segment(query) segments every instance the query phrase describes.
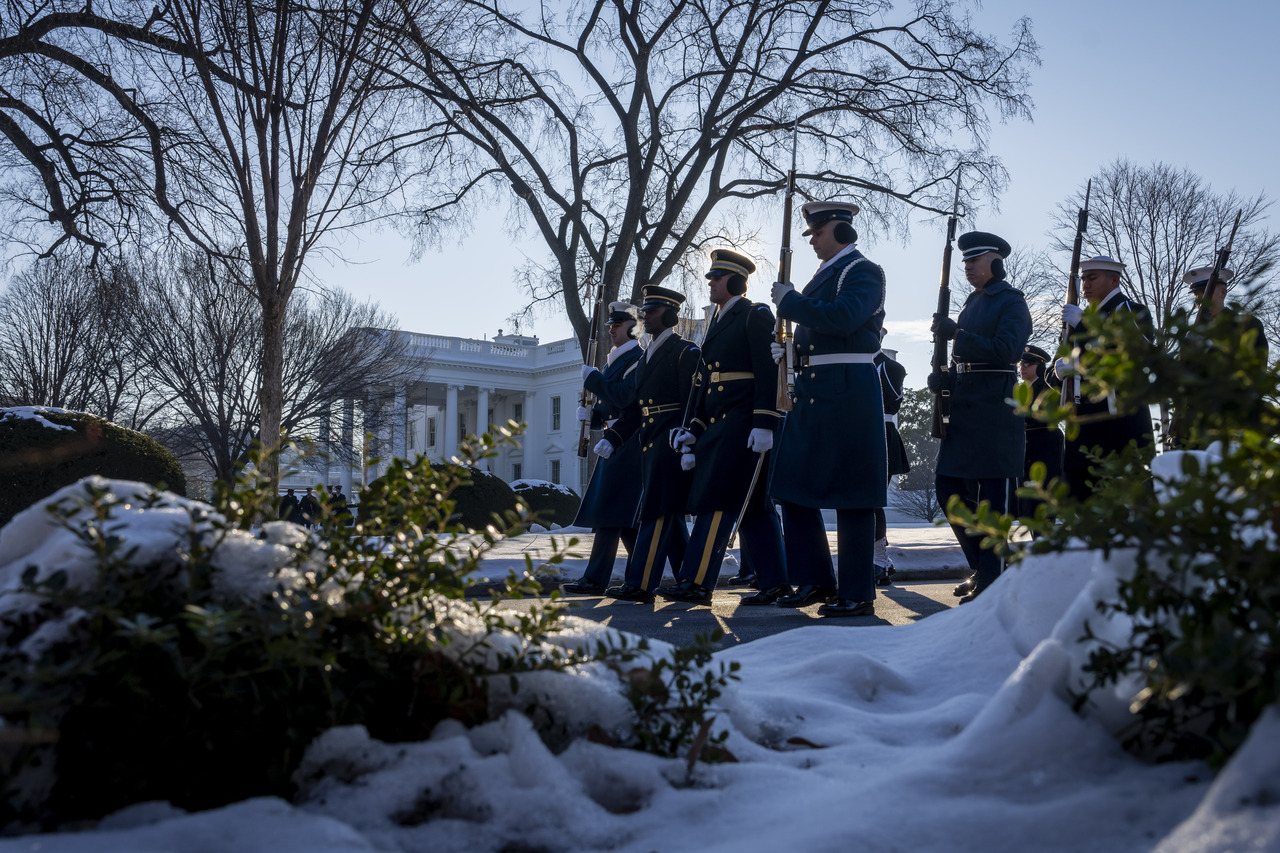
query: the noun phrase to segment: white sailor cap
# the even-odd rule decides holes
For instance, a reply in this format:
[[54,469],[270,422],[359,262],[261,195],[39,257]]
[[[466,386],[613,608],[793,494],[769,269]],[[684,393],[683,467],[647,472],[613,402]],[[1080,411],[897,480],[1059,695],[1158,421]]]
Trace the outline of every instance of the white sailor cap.
[[1124,264],[1110,257],[1101,255],[1080,261],[1080,273],[1095,270],[1109,272],[1120,274],[1124,272],[1125,268]]
[[[1185,284],[1189,285],[1191,290],[1196,290],[1204,288],[1212,274],[1213,266],[1193,269],[1187,272],[1182,279]],[[1234,276],[1234,271],[1222,268],[1219,272],[1219,283],[1228,284]]]
[[609,302],[609,313],[607,321],[609,325],[631,321],[638,321],[639,312],[637,308],[629,303],[621,301]]
[[801,208],[801,213],[806,223],[807,227],[801,236],[808,236],[815,230],[827,222],[833,220],[851,223],[860,210],[858,205],[851,203],[827,201],[806,202]]

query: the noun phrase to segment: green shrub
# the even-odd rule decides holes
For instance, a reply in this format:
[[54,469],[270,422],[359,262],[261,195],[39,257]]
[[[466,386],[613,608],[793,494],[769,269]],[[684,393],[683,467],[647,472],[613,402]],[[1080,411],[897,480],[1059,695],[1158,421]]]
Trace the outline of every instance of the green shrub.
[[[510,512],[497,527],[469,536],[452,520],[465,467],[435,468],[422,461],[393,460],[379,490],[367,490],[361,505],[369,520],[350,528],[328,515],[312,533],[287,522],[254,523],[273,514],[275,489],[246,472],[233,484],[218,483],[214,507],[143,488],[132,492],[95,478],[69,489],[51,510],[52,522],[75,539],[87,559],[25,569],[20,588],[0,597],[0,825],[49,826],[101,816],[128,804],[160,798],[186,809],[210,808],[256,795],[293,796],[295,771],[310,740],[332,726],[361,725],[382,741],[422,739],[446,717],[474,725],[488,719],[494,677],[516,695],[520,673],[599,662],[619,673],[635,711],[636,731],[619,742],[668,755],[675,744],[690,744],[691,759],[718,757],[704,716],[727,676],[697,673],[710,660],[707,643],[669,662],[649,660],[648,679],[627,666],[645,650],[612,643],[589,649],[549,642],[562,614],[556,599],[523,613],[499,608],[502,599],[539,592],[527,558],[524,577],[510,576],[493,601],[464,600],[468,577],[505,531],[518,529],[530,519]],[[494,456],[497,440],[487,435],[459,452],[472,463]],[[172,534],[166,547],[156,548],[153,535],[161,526]],[[552,563],[559,563],[572,541],[553,543]],[[538,721],[545,738],[557,723],[545,716]],[[253,567],[270,558],[268,571]]]
[[577,514],[581,501],[580,497],[570,488],[542,481],[519,480],[512,484],[514,494],[529,510],[543,526],[549,527],[554,524],[564,527],[571,525]]
[[31,417],[20,417],[15,410],[0,410],[0,526],[23,509],[84,477],[96,474],[108,478],[138,481],[160,486],[176,494],[185,494],[185,476],[174,455],[150,437],[121,427],[90,414],[66,412],[54,409],[36,409],[37,415],[55,426],[50,427]]
[[[452,506],[451,522],[471,531],[482,530],[517,510],[516,495],[509,485],[498,477],[474,465],[460,465],[448,463],[428,466],[440,476],[456,482],[456,486],[448,496]],[[358,520],[370,525],[375,514],[371,506],[383,507],[377,512],[386,512],[390,486],[385,475],[374,480],[362,491],[358,511]],[[420,496],[438,503],[443,499],[442,495]],[[418,463],[425,467],[430,464],[425,462]],[[401,486],[402,491],[410,487]]]
[[[1045,500],[1034,519],[1021,519],[1039,535],[1030,547],[1005,542],[1014,518],[994,516],[983,506],[975,516],[954,505],[947,508],[953,516],[988,536],[983,542],[1016,560],[1024,554],[1078,549],[1080,539],[1091,549],[1135,548],[1137,566],[1131,577],[1119,577],[1117,600],[1100,603],[1100,612],[1130,617],[1133,631],[1125,642],[1104,641],[1088,629],[1083,640],[1094,644],[1085,669],[1087,688],[1075,704],[1082,710],[1094,695],[1135,679],[1143,686],[1131,703],[1132,723],[1122,735],[1127,747],[1147,757],[1224,761],[1240,746],[1260,712],[1280,699],[1280,528],[1280,407],[1280,382],[1228,316],[1198,327],[1181,311],[1149,342],[1123,317],[1103,327],[1099,350],[1085,355],[1084,393],[1101,395],[1114,388],[1118,398],[1144,407],[1172,400],[1175,409],[1186,414],[1187,442],[1196,448],[1221,440],[1225,451],[1202,464],[1192,455],[1177,456],[1180,472],[1153,478],[1145,452],[1134,449],[1097,462],[1101,485],[1083,504],[1069,499],[1064,484],[1042,483],[1021,489],[1018,494]],[[1032,401],[1020,387],[1022,406],[1075,429],[1074,417],[1060,409],[1055,398]]]

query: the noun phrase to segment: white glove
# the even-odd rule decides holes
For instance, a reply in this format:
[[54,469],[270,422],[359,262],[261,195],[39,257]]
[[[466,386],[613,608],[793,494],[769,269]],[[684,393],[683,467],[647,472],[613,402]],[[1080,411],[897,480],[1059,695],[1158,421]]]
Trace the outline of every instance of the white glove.
[[582,371],[582,380],[585,382],[591,374],[599,372],[597,368],[593,366],[584,364]]
[[765,453],[772,449],[774,441],[774,436],[772,431],[764,428],[753,428],[750,433],[748,439],[747,446],[749,450],[755,453]]
[[770,347],[771,356],[775,364],[780,362],[785,354],[785,345],[775,340],[771,342]]
[[686,428],[682,427],[673,431],[671,437],[671,445],[674,450],[683,453],[689,453],[696,442],[697,438],[691,431]]
[[1062,316],[1064,323],[1072,327],[1078,326],[1084,314],[1084,310],[1078,305],[1068,303],[1063,306]]
[[602,439],[594,446],[594,451],[601,459],[607,459],[611,457],[614,451],[612,443],[607,439]]
[[771,298],[776,307],[779,305],[785,296],[795,290],[794,286],[789,282],[776,282],[772,285]]
[[589,421],[591,417],[591,409],[584,406],[579,406],[577,410],[577,420],[584,423]]
[[1073,359],[1065,357],[1055,360],[1054,370],[1056,377],[1063,380],[1079,374]]
[[680,463],[682,470],[687,472],[694,469],[696,462],[696,458],[694,454],[690,452],[687,452],[681,455]]

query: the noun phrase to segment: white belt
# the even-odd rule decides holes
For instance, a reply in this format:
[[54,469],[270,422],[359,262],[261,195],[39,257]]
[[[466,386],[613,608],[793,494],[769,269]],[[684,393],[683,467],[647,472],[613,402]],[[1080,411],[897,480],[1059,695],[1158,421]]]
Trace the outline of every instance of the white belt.
[[804,367],[840,364],[874,364],[875,353],[834,353],[821,355],[805,356]]
[[897,414],[890,414],[886,413],[884,416],[885,423],[890,424],[897,425]]

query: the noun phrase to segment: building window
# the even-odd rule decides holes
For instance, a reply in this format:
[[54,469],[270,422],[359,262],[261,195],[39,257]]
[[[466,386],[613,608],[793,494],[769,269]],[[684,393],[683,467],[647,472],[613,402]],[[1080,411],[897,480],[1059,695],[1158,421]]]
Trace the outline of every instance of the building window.
[[561,398],[558,396],[553,396],[550,398],[551,410],[551,431],[559,431],[561,428]]
[[494,417],[495,411],[493,408],[489,408],[487,414],[486,433],[491,429],[494,422]]
[[523,408],[523,402],[517,402],[513,404],[513,414],[512,419],[518,423],[522,423],[524,421]]
[[561,463],[559,459],[550,460],[550,481],[555,484],[560,484],[561,467]]
[[436,446],[436,418],[427,418],[427,446],[432,447]]
[[458,416],[458,434],[460,438],[467,436],[467,425],[465,413],[460,412]]
[[522,477],[522,464],[517,462],[518,463],[513,463],[512,470],[512,480],[520,480]]

